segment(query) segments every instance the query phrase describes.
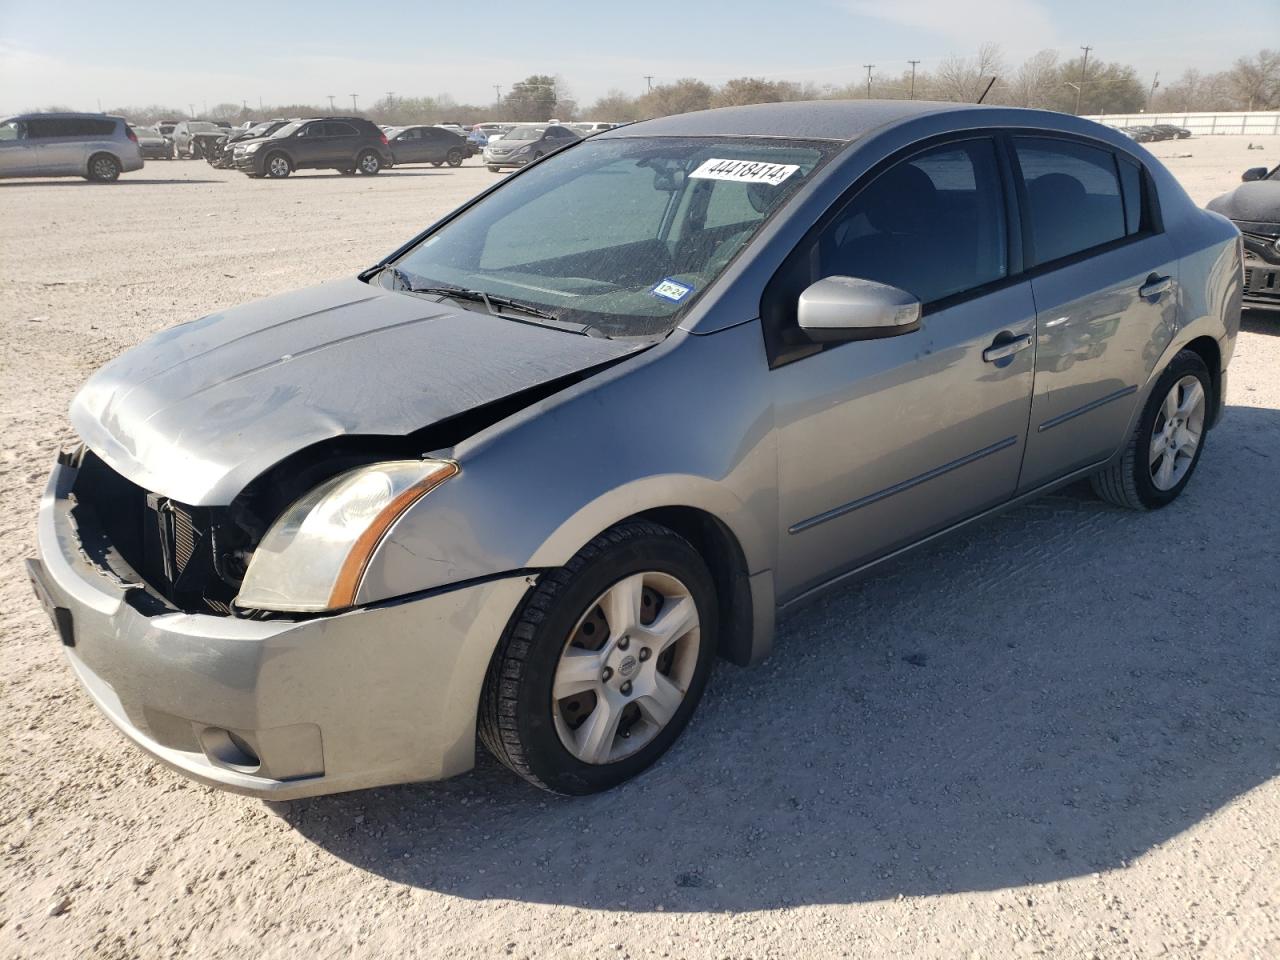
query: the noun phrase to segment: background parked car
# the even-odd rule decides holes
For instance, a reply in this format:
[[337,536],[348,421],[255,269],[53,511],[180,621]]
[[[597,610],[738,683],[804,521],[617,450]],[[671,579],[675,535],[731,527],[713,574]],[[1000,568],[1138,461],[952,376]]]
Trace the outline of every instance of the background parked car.
[[143,159],[174,159],[174,150],[172,141],[153,127],[140,126],[133,128]]
[[438,167],[446,163],[452,167],[459,167],[473,151],[466,139],[453,131],[439,126],[416,125],[400,128],[392,128],[386,134],[394,163],[398,165],[409,163],[430,163]]
[[0,178],[25,177],[79,176],[101,182],[114,182],[122,172],[141,169],[144,163],[135,133],[122,118],[96,114],[64,113],[31,113],[0,120]]
[[212,166],[222,169],[228,169],[234,166],[234,147],[238,144],[251,140],[270,136],[291,121],[284,119],[276,119],[258,123],[244,130],[234,131],[228,136],[222,138],[207,159]]
[[1137,142],[1150,142],[1158,138],[1153,128],[1143,125],[1132,125],[1124,128],[1123,132]]
[[333,169],[346,174],[358,172],[372,176],[394,162],[386,135],[371,120],[355,117],[328,117],[293,121],[280,128],[270,137],[236,144],[233,151],[236,167],[247,175],[282,178],[299,169]]
[[568,124],[570,128],[578,132],[584,137],[590,136],[617,127],[618,124],[610,122],[588,121],[581,121]]
[[1188,129],[1169,124],[1157,124],[1152,126],[1153,130],[1163,135],[1163,139],[1184,139],[1189,138],[1193,133]]
[[1264,167],[1251,168],[1243,173],[1241,185],[1210,202],[1207,208],[1230,218],[1241,232],[1244,249],[1244,305],[1250,308],[1280,312],[1280,165],[1269,171]]
[[214,152],[218,141],[225,136],[225,130],[213,122],[207,121],[181,121],[175,125],[172,135],[177,156],[181,158],[195,158],[204,157]]
[[553,124],[549,125],[520,125],[505,133],[498,143],[490,142],[483,152],[484,161],[491,172],[498,172],[503,168],[520,167],[546,156],[582,139],[579,133],[563,125]]

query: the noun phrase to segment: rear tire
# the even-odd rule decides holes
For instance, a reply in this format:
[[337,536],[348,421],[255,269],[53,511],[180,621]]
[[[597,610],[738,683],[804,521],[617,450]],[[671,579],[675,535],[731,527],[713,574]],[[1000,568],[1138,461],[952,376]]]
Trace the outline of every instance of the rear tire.
[[448,152],[446,161],[450,167],[457,167],[461,166],[464,160],[464,156],[462,151],[458,149],[452,149]]
[[[528,596],[494,652],[483,690],[478,724],[481,741],[505,765],[537,787],[562,794],[582,795],[609,789],[639,774],[663,755],[686,726],[705,688],[714,661],[718,630],[715,586],[706,564],[692,545],[669,528],[634,520],[613,527],[587,544],[562,568],[545,573]],[[564,671],[565,663],[586,669],[582,678]]]
[[88,163],[86,178],[92,182],[107,183],[117,181],[122,171],[122,166],[119,160],[111,154],[101,153],[91,157]]
[[1132,435],[1120,457],[1090,478],[1093,490],[1100,498],[1117,506],[1135,510],[1152,510],[1166,506],[1180,495],[1194,472],[1204,448],[1209,414],[1216,402],[1208,369],[1200,356],[1193,351],[1183,350],[1177,354],[1155,384]]
[[500,173],[502,169],[498,166],[494,165],[488,165],[487,168],[491,173]]
[[382,162],[378,154],[371,150],[361,153],[357,159],[356,167],[362,175],[375,175],[379,173],[382,167]]

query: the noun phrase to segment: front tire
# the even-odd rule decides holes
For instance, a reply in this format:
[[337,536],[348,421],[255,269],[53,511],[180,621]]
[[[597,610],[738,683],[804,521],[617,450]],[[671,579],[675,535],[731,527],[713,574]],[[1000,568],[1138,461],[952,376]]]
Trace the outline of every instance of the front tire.
[[704,690],[714,660],[718,631],[715,587],[706,564],[690,543],[669,529],[649,522],[633,521],[613,527],[581,549],[564,567],[543,575],[498,645],[484,683],[478,723],[481,741],[504,764],[537,787],[562,794],[583,795],[609,789],[639,774],[665,753],[686,726]]
[[1092,490],[1101,498],[1118,506],[1136,510],[1152,510],[1166,506],[1179,496],[1191,478],[1203,452],[1209,413],[1215,400],[1209,371],[1201,357],[1193,351],[1183,350],[1176,355],[1153,388],[1132,436],[1119,458],[1091,477]]
[[86,178],[92,182],[107,183],[117,181],[122,171],[122,167],[120,161],[110,154],[97,154],[89,159]]
[[285,154],[276,152],[268,156],[264,162],[264,172],[266,176],[275,179],[287,178],[292,172],[292,165],[288,158]]

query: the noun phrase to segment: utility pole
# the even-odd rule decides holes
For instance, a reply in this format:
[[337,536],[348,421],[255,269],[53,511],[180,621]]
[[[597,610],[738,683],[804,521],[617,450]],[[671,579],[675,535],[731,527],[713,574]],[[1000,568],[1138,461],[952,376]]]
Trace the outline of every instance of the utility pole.
[[872,71],[874,67],[874,64],[867,64],[863,66],[867,69],[866,91],[867,89],[866,98],[871,99]]
[[352,99],[353,109],[353,113],[358,112],[358,106],[357,102],[358,94],[352,93],[350,95]]
[[389,90],[386,94],[388,107],[389,110],[394,108],[394,92]]
[[502,98],[501,93],[501,86],[497,84],[494,85],[495,95],[495,103],[500,103]]
[[1080,48],[1083,52],[1080,82],[1076,89],[1075,115],[1079,115],[1081,108],[1081,97],[1087,74],[1087,63],[1089,54],[1092,48],[1086,45]]
[[334,100],[335,102],[335,95],[326,95],[330,103],[330,111],[332,115],[336,110]]
[[1147,109],[1150,110],[1152,101],[1156,91],[1159,86],[1159,73],[1156,71],[1153,78],[1146,104]]
[[194,108],[194,103],[189,103],[189,110],[192,118],[194,119],[196,115]]
[[647,82],[647,91],[651,92],[653,88],[653,83],[654,75],[645,75],[644,78]]
[[909,99],[914,99],[914,91],[916,75],[916,67],[922,61],[916,60],[909,60],[908,62],[911,66],[911,74]]

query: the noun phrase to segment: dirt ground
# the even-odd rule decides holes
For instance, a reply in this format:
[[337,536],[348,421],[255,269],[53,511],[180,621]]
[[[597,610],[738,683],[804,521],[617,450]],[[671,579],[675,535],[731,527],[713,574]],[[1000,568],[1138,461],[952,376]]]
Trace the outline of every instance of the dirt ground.
[[[782,624],[773,660],[751,671],[720,665],[699,714],[671,755],[638,781],[603,796],[569,801],[538,793],[482,755],[477,771],[454,780],[272,806],[192,784],[129,746],[79,690],[23,574],[39,494],[55,451],[72,436],[64,415],[74,390],[97,365],[164,326],[257,297],[357,271],[495,178],[480,167],[396,169],[373,179],[301,174],[282,182],[255,181],[196,162],[154,162],[111,187],[59,181],[0,182],[0,641],[0,955],[7,957],[971,957],[1277,957],[1280,945],[1280,520],[1276,509],[1280,446],[1280,320],[1247,319],[1231,370],[1227,419],[1210,437],[1197,477],[1174,508],[1144,516],[1111,509],[1077,488],[1008,513],[815,603]],[[1232,187],[1245,167],[1280,162],[1280,139],[1222,137],[1153,145],[1200,203]]]

